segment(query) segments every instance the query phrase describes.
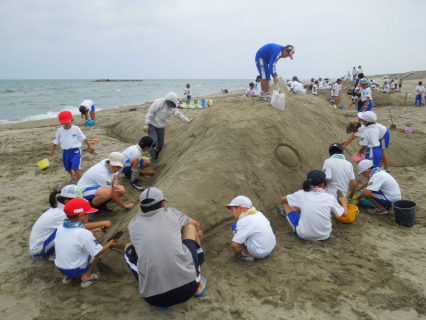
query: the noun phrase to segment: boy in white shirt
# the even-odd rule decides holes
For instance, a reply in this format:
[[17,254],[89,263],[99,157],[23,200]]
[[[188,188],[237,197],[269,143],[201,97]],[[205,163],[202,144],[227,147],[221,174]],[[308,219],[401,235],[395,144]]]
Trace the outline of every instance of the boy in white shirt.
[[86,171],[77,184],[83,191],[83,197],[90,202],[94,206],[105,211],[112,211],[105,205],[108,201],[113,200],[118,205],[126,209],[131,209],[134,205],[133,203],[124,203],[121,199],[126,192],[124,186],[120,185],[118,178],[119,173],[123,167],[125,159],[124,155],[118,152],[112,152],[107,159],[101,161]]
[[330,101],[334,108],[337,108],[338,103],[340,102],[340,89],[341,89],[340,85],[341,83],[341,79],[337,79],[337,80],[333,85],[331,91],[331,101]]
[[185,87],[184,96],[186,96],[187,101],[190,101],[192,97],[191,94],[190,84],[188,82]]
[[312,86],[312,95],[318,96],[318,80],[315,80]]
[[331,212],[336,216],[341,216],[346,217],[347,213],[347,200],[344,196],[339,198],[340,204],[335,197],[326,192],[324,189],[326,185],[326,176],[324,172],[319,170],[312,170],[307,174],[307,179],[303,184],[303,189],[289,195],[280,198],[284,211],[283,213],[280,209],[280,214],[284,215],[292,227],[297,237],[304,240],[314,241],[321,240],[327,240],[330,236],[332,231]]
[[256,92],[255,84],[252,82],[250,82],[248,87],[245,93],[245,97],[252,97],[256,95],[257,95]]
[[95,120],[95,116],[96,112],[95,106],[92,100],[86,99],[80,103],[79,111],[80,111],[82,119],[84,116],[85,120],[89,120],[88,119],[89,112],[92,120]]
[[335,143],[329,146],[329,153],[330,157],[324,161],[323,168],[324,173],[325,171],[326,177],[327,185],[325,189],[327,192],[337,198],[338,191],[342,192],[343,196],[347,197],[349,187],[351,191],[350,196],[351,198],[356,191],[357,183],[352,164],[348,161],[346,159],[344,155],[344,149],[343,144]]
[[425,91],[425,87],[422,85],[422,81],[419,81],[418,84],[415,89],[416,90],[415,105],[421,107],[423,105],[422,100],[422,95]]
[[82,141],[86,144],[89,152],[94,152],[95,150],[89,143],[86,137],[78,126],[72,125],[73,118],[72,113],[68,111],[63,111],[58,114],[59,121],[63,126],[57,130],[55,138],[52,142],[52,146],[50,156],[54,156],[57,144],[60,144],[63,151],[63,155],[62,160],[66,171],[77,181],[81,178],[81,151]]
[[232,211],[232,215],[236,222],[233,226],[235,229],[233,238],[231,244],[231,248],[235,255],[241,259],[248,261],[254,261],[254,258],[264,258],[270,254],[276,245],[276,239],[268,219],[259,211],[253,206],[251,200],[244,196],[237,196],[225,207]]
[[65,284],[70,282],[74,278],[81,278],[81,287],[86,288],[96,282],[97,278],[96,274],[91,274],[98,259],[107,249],[114,247],[118,244],[118,239],[111,239],[105,246],[100,245],[91,232],[84,227],[88,220],[88,214],[96,212],[98,210],[92,207],[85,199],[77,198],[71,200],[65,205],[64,210],[67,217],[64,221],[62,226],[58,228],[55,240],[56,255],[55,264],[59,271],[65,275],[62,281]]
[[378,214],[388,214],[393,202],[401,199],[401,192],[398,184],[394,178],[391,175],[381,168],[375,166],[371,160],[361,160],[358,165],[358,174],[368,178],[368,182],[358,189],[363,190],[363,192],[357,198],[366,198],[375,204],[376,208],[368,209],[369,213]]
[[358,108],[358,112],[360,112],[371,111],[374,106],[371,89],[369,83],[369,81],[365,78],[364,78],[359,81],[359,84],[361,88],[360,93],[361,95],[360,99],[362,103],[360,107]]
[[295,75],[292,79],[292,82],[290,88],[292,90],[289,90],[295,94],[306,94],[306,90],[304,89],[303,85],[298,79]]

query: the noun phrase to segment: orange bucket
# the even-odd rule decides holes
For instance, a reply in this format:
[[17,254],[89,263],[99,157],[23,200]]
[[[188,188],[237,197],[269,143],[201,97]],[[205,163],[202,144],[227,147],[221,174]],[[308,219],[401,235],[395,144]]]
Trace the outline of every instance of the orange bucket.
[[339,216],[341,217],[336,217],[336,220],[340,222],[341,223],[353,223],[356,219],[357,214],[358,216],[359,210],[357,206],[352,204],[348,204],[348,212],[346,217]]

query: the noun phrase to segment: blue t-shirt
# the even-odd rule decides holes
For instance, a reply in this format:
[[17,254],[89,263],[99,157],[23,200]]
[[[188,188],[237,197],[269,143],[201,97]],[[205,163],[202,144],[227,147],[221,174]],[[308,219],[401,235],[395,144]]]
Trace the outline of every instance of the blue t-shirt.
[[277,76],[274,73],[274,66],[279,58],[282,51],[285,47],[277,44],[271,43],[263,46],[257,51],[256,56],[256,60],[260,58],[262,58],[266,63],[267,61],[268,65],[269,73],[273,75],[273,76]]

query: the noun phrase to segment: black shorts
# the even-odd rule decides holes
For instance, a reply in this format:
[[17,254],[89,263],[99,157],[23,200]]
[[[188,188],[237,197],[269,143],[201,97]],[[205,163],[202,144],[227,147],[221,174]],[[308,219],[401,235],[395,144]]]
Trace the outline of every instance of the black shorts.
[[80,106],[79,109],[80,113],[83,115],[87,113],[88,111],[89,113],[89,109],[88,108],[84,106]]

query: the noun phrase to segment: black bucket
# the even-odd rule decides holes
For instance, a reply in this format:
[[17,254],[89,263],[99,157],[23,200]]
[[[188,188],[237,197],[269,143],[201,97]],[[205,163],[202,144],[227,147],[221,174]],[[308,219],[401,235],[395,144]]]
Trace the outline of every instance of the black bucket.
[[407,200],[399,200],[392,203],[392,205],[395,216],[395,220],[397,224],[407,227],[412,227],[415,223],[415,216],[417,205],[415,202]]

